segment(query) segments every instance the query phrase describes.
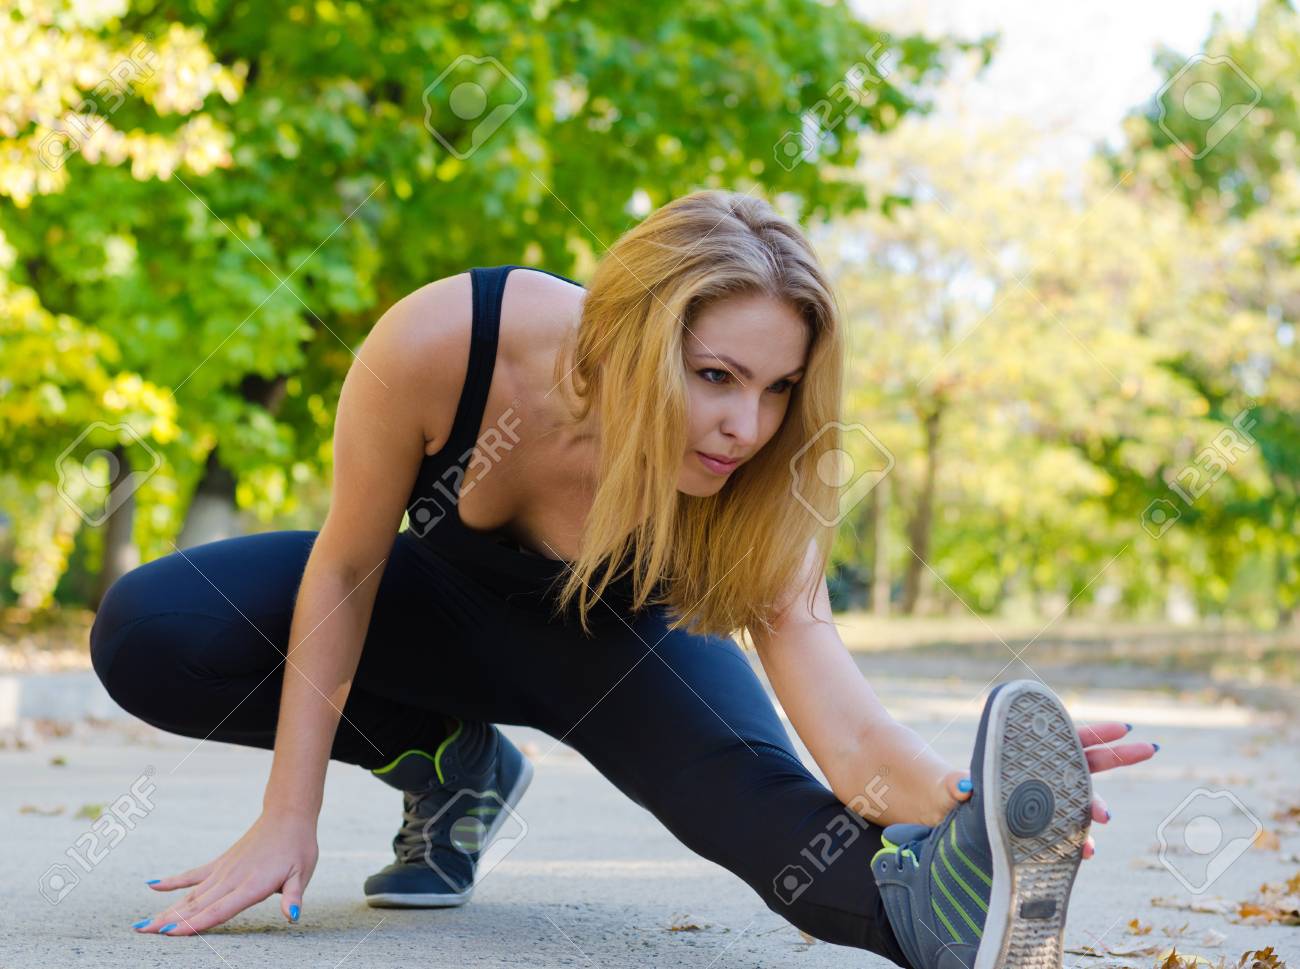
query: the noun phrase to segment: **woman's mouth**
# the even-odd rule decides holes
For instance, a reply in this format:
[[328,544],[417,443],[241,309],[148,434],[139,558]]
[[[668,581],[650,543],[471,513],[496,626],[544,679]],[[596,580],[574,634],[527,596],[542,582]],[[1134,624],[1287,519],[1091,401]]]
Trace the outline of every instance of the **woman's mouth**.
[[696,454],[700,461],[707,469],[716,474],[721,475],[729,474],[739,463],[738,459],[727,461],[707,454],[703,452],[695,451]]

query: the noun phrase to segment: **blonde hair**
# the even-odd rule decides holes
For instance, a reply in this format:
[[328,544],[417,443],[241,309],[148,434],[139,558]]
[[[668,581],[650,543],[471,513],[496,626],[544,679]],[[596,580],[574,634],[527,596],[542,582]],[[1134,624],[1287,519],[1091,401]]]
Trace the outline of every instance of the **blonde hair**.
[[[610,582],[629,576],[635,609],[663,603],[672,614],[670,627],[712,636],[771,629],[771,621],[801,574],[811,540],[818,541],[818,576],[824,574],[834,533],[840,489],[817,473],[825,457],[839,453],[844,341],[836,299],[811,246],[800,230],[761,199],[735,192],[705,189],[662,206],[616,241],[596,266],[587,289],[573,346],[573,388],[578,404],[576,425],[595,407],[600,440],[596,489],[575,562],[558,594],[557,614],[577,598],[581,627],[587,632],[589,611]],[[699,498],[676,490],[687,442],[687,391],[683,349],[687,329],[700,311],[715,300],[756,292],[790,304],[807,325],[810,338],[805,375],[792,389],[788,410],[775,436],[731,475],[717,495]],[[564,352],[557,357],[556,381],[563,383]]]

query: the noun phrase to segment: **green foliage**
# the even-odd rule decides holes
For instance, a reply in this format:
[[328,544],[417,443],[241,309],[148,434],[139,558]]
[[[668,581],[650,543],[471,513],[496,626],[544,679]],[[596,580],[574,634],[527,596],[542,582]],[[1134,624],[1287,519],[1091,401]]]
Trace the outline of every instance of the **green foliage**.
[[[18,0],[0,26],[0,44],[19,79],[0,120],[0,502],[15,532],[11,585],[23,606],[47,606],[81,534],[77,566],[104,547],[95,498],[119,457],[140,473],[134,536],[145,559],[168,551],[212,454],[234,475],[239,506],[266,523],[311,528],[328,491],[334,406],[355,350],[380,314],[415,287],[473,266],[517,262],[582,276],[616,237],[657,205],[703,186],[758,189],[808,225],[828,224],[816,242],[834,273],[850,331],[849,419],[863,422],[895,458],[884,515],[890,573],[921,577],[924,608],[1041,614],[1096,608],[1150,615],[1173,589],[1187,590],[1205,613],[1231,612],[1263,625],[1286,617],[1300,595],[1300,366],[1295,329],[1300,289],[1299,26],[1291,4],[1268,0],[1247,31],[1216,25],[1199,60],[1162,52],[1167,89],[1127,121],[1128,146],[1090,168],[1078,186],[1039,168],[1030,131],[927,120],[922,91],[960,50],[988,59],[991,43],[884,34],[834,2],[747,0],[726,4],[428,3]],[[867,503],[847,517],[836,546],[836,601],[870,578]],[[1223,109],[1248,105],[1218,130],[1205,117],[1209,84]],[[855,461],[874,462],[870,446],[849,438]],[[1177,514],[1167,527],[1152,527],[1162,501]],[[924,570],[910,545],[927,541]]]
[[[1253,603],[1251,610],[1291,615],[1300,599],[1298,516],[1300,512],[1300,351],[1295,340],[1300,313],[1300,115],[1296,79],[1300,74],[1300,19],[1290,1],[1263,0],[1253,23],[1238,31],[1217,20],[1199,55],[1164,51],[1156,61],[1166,74],[1165,94],[1127,121],[1128,146],[1108,159],[1114,172],[1122,173],[1138,197],[1163,196],[1180,200],[1196,218],[1222,236],[1221,286],[1211,295],[1218,323],[1208,343],[1191,342],[1170,366],[1201,393],[1211,416],[1223,420],[1245,394],[1255,402],[1253,429],[1262,468],[1259,483],[1203,510],[1195,525],[1214,534],[1217,543],[1211,569],[1226,556],[1245,554],[1266,564],[1251,571],[1257,582],[1248,589],[1222,572],[1214,578],[1224,597],[1231,591]],[[1262,605],[1259,581],[1273,601]]]
[[[863,206],[862,186],[827,174],[857,159],[856,131],[886,131],[918,106],[916,87],[939,72],[957,41],[888,36],[852,17],[845,4],[784,0],[696,4],[248,2],[241,0],[148,3],[22,0],[0,28],[0,44],[27,84],[0,123],[0,233],[17,255],[4,270],[5,285],[35,301],[37,315],[6,318],[24,350],[59,372],[18,371],[7,343],[0,361],[0,385],[19,388],[5,432],[21,422],[26,443],[8,451],[0,468],[20,544],[35,548],[57,529],[63,549],[38,579],[19,571],[25,605],[47,603],[79,518],[55,507],[53,460],[96,414],[127,413],[137,436],[127,456],[159,465],[136,492],[135,537],[146,559],[168,550],[211,452],[236,476],[239,503],[268,521],[302,514],[296,497],[329,477],[333,405],[355,349],[380,313],[423,283],[476,266],[523,261],[563,272],[584,268],[648,209],[701,186],[760,187],[810,218]],[[848,98],[835,97],[837,115],[814,160],[783,165],[774,149],[859,64],[881,67]],[[69,334],[34,347],[41,312]],[[26,518],[35,502],[59,522],[34,532]],[[485,105],[459,101],[470,81],[484,85]],[[509,109],[484,139],[473,139],[498,107]]]
[[[913,199],[908,206],[839,219],[823,241],[849,320],[854,369],[849,409],[894,455],[889,565],[896,576],[917,565],[916,538],[930,534],[929,568],[919,570],[933,608],[1047,614],[1088,607],[1117,594],[1126,611],[1158,612],[1170,587],[1188,589],[1207,613],[1241,608],[1259,619],[1258,601],[1246,606],[1235,577],[1253,566],[1262,539],[1286,543],[1295,532],[1282,522],[1267,445],[1273,402],[1286,386],[1276,371],[1275,324],[1253,308],[1270,286],[1294,285],[1287,275],[1269,282],[1257,255],[1291,236],[1298,222],[1233,226],[1196,217],[1177,198],[1126,190],[1099,164],[1075,187],[1048,172],[1025,175],[1025,162],[1042,154],[1034,131],[1012,125],[996,128],[909,119],[888,136],[872,139],[862,179]],[[1154,501],[1177,513],[1167,530],[1150,521]],[[933,509],[928,515],[922,498],[930,466],[937,468]],[[937,415],[938,439],[932,448],[925,426]],[[1290,587],[1282,581],[1274,590],[1284,601]]]

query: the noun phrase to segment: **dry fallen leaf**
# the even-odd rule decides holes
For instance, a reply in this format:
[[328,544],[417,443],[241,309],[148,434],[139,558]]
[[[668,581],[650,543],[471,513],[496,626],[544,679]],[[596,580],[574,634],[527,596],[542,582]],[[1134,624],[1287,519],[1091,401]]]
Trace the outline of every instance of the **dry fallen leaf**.
[[1274,819],[1280,822],[1293,821],[1300,821],[1300,804],[1295,804],[1275,811],[1272,815]]
[[1075,948],[1066,948],[1066,953],[1091,956],[1101,958],[1107,957],[1130,958],[1156,955],[1167,950],[1166,946],[1157,943],[1149,942],[1147,943],[1122,944],[1113,946],[1105,945],[1085,945]]
[[702,926],[694,921],[690,921],[688,915],[681,915],[683,916],[673,918],[669,927],[669,931],[675,932],[690,931],[698,931],[702,930]]
[[1149,924],[1143,925],[1137,917],[1128,922],[1128,926],[1130,934],[1137,935],[1149,935],[1153,927]]
[[1258,897],[1241,903],[1237,909],[1236,915],[1242,919],[1255,919],[1283,925],[1300,925],[1300,872],[1283,883],[1276,886],[1266,883],[1260,886]]
[[1286,969],[1286,964],[1276,956],[1272,946],[1263,949],[1248,951],[1241,956],[1237,964],[1237,969]]
[[804,943],[811,945],[816,943],[817,939],[808,933],[802,930],[798,931]]
[[1202,964],[1209,964],[1209,960],[1195,954],[1180,956],[1175,947],[1160,954],[1156,963],[1157,969],[1195,969]]
[[1211,928],[1206,930],[1202,940],[1201,944],[1210,947],[1216,947],[1221,945],[1227,938],[1227,934]]
[[1196,899],[1183,899],[1161,896],[1150,899],[1150,904],[1159,907],[1222,915],[1228,915],[1236,911],[1236,904],[1230,900],[1219,897],[1208,897]]
[[61,814],[65,808],[61,805],[47,809],[39,807],[35,805],[26,804],[19,807],[19,813],[26,814],[34,814],[44,816],[51,816]]
[[1168,951],[1166,946],[1152,942],[1147,943],[1137,943],[1129,945],[1119,945],[1106,948],[1106,954],[1124,958],[1155,955]]
[[1261,828],[1250,847],[1262,850],[1280,850],[1280,840],[1278,836],[1275,832]]
[[1137,869],[1161,869],[1165,867],[1158,857],[1150,855],[1132,857],[1129,863],[1130,867]]

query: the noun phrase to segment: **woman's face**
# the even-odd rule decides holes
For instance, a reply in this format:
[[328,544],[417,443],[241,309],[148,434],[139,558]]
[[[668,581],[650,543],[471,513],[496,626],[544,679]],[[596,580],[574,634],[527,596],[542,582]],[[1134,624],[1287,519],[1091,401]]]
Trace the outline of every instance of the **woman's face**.
[[[807,327],[792,306],[760,294],[745,294],[718,301],[703,308],[685,334],[684,353],[688,406],[688,441],[677,489],[698,498],[716,494],[739,465],[752,458],[777,431],[788,407],[793,386],[803,375],[809,336]],[[733,464],[723,466],[709,461],[706,456],[735,460]]]

